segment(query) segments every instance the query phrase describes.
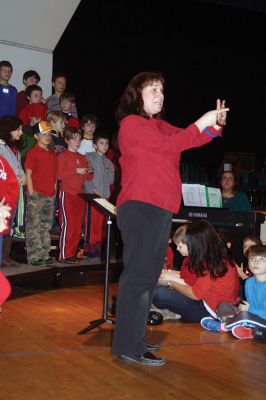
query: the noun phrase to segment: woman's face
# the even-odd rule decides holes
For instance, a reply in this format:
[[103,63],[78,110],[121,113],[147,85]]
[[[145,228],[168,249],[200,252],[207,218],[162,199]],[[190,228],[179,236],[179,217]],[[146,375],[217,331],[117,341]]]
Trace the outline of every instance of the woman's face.
[[149,84],[143,88],[142,92],[143,106],[144,111],[151,117],[161,112],[163,105],[164,100],[163,87],[161,81],[154,81]]
[[22,125],[21,125],[15,130],[10,132],[11,137],[12,139],[12,141],[18,141],[20,138],[22,134]]
[[235,183],[234,176],[231,172],[227,172],[223,174],[221,178],[221,186],[223,190],[227,190],[227,191],[231,190],[233,191]]

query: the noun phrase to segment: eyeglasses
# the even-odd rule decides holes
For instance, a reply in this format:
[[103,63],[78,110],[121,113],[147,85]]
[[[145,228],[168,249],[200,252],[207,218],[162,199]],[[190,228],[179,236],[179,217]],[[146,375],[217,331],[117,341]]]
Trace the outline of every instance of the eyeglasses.
[[250,261],[254,263],[266,263],[266,257],[260,257],[256,256],[254,257],[250,257],[249,260]]

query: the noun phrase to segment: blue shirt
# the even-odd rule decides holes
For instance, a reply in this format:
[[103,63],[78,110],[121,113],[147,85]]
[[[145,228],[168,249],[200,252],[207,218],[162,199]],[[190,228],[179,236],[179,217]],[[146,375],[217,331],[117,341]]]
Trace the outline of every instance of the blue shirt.
[[252,313],[266,320],[266,281],[262,282],[257,282],[254,276],[250,278],[245,281],[245,293],[248,304],[249,302],[249,307],[248,312]]
[[17,90],[14,86],[10,85],[6,86],[0,84],[0,117],[7,115],[11,115],[16,116],[16,102]]

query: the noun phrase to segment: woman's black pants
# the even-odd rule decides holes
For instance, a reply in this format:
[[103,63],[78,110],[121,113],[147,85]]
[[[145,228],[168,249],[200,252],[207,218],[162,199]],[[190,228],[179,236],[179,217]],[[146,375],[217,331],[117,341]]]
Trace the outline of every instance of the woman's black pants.
[[146,342],[146,330],[147,320],[154,289],[158,281],[166,255],[172,221],[172,213],[163,209],[144,202],[136,201],[128,201],[118,208],[117,222],[121,233],[124,246],[123,251],[123,260],[124,268],[119,281],[119,287],[116,314],[116,318],[112,349],[114,354],[121,355],[133,355],[142,354],[147,351]]

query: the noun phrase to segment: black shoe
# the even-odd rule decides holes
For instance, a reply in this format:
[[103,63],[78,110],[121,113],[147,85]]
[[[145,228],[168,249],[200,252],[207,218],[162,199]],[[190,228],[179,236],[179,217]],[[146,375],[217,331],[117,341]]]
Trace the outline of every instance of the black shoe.
[[150,352],[147,352],[141,355],[119,355],[118,358],[121,361],[128,363],[135,363],[150,366],[161,366],[165,364],[165,359],[157,357]]
[[42,259],[37,259],[32,261],[28,264],[30,264],[34,266],[41,266],[46,264],[44,260]]
[[163,318],[162,314],[156,311],[150,311],[148,317],[147,324],[152,326],[159,325],[163,322]]
[[152,344],[150,343],[145,346],[147,346],[147,350],[148,352],[152,351],[156,351],[160,349],[158,348],[160,348],[158,344]]
[[266,328],[261,327],[257,327],[255,328],[254,328],[253,332],[253,336],[255,340],[263,342],[266,342]]
[[43,260],[46,265],[53,264],[54,262],[54,260],[50,257],[46,257],[48,258],[43,258]]
[[60,264],[61,263],[72,264],[79,264],[79,260],[75,257],[71,257],[69,258],[63,259],[59,259]]

